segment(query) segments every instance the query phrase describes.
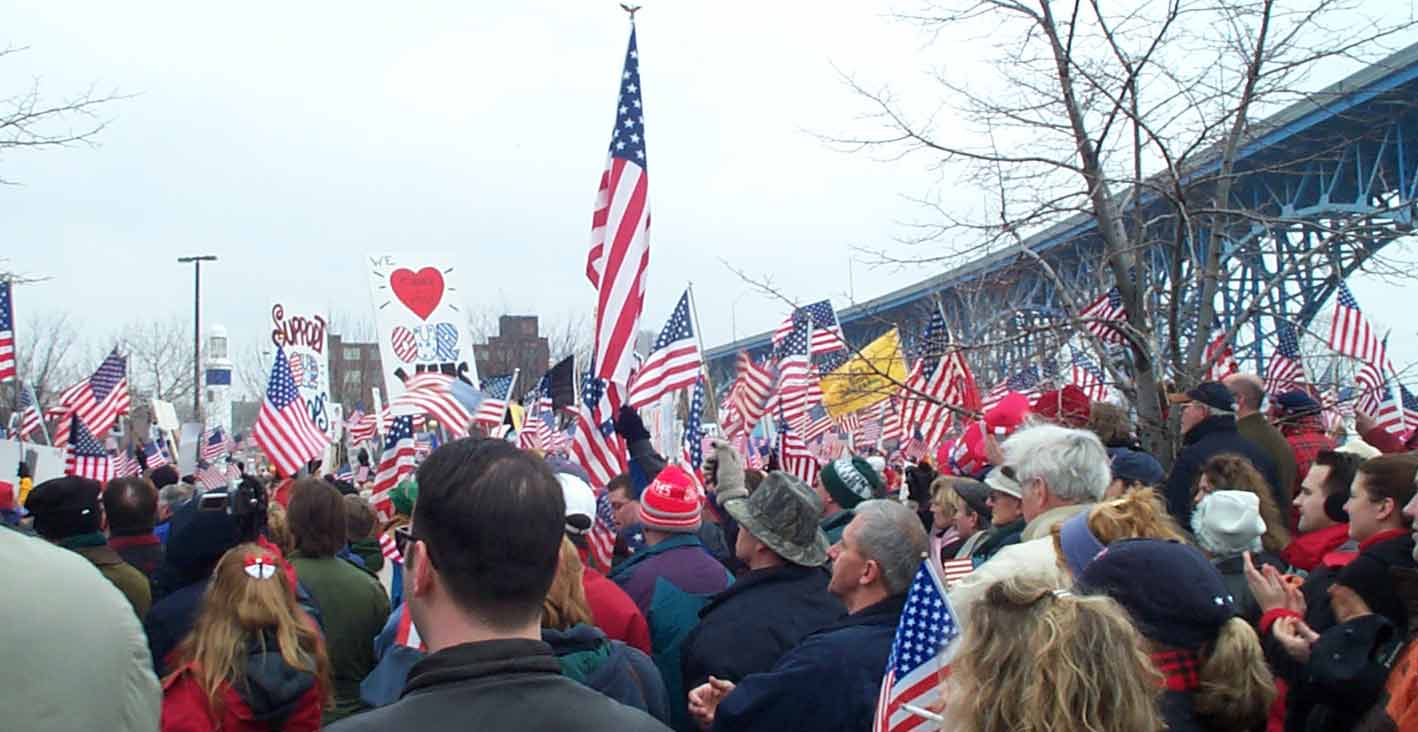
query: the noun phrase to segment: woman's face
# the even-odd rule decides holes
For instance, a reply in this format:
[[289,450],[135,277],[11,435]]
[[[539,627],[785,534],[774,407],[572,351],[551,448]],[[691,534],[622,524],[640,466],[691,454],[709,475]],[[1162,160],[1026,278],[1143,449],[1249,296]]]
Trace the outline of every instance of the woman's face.
[[952,522],[951,507],[947,506],[943,497],[937,497],[931,501],[931,510],[933,518],[933,526],[944,528]]
[[963,505],[957,505],[955,515],[953,521],[958,535],[963,539],[967,539],[979,530],[980,517]]
[[1202,499],[1207,495],[1215,490],[1208,478],[1207,474],[1202,474],[1198,481],[1196,490],[1193,497],[1194,501],[1194,505],[1199,505]]

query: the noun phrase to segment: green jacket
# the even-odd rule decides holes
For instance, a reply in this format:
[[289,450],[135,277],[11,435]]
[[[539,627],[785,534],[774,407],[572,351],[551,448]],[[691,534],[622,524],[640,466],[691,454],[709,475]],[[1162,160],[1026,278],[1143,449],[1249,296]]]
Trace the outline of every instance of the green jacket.
[[377,539],[366,538],[361,540],[349,542],[350,551],[361,558],[365,564],[365,569],[376,575],[381,571],[384,565],[384,557]]
[[316,601],[324,620],[326,644],[332,671],[335,695],[335,708],[325,712],[323,723],[327,725],[363,709],[359,694],[359,684],[375,666],[374,639],[381,631],[390,613],[390,604],[382,586],[376,579],[350,562],[336,557],[312,558],[293,552],[290,559],[300,582]]
[[125,562],[108,544],[102,533],[75,536],[62,540],[57,543],[84,557],[97,568],[100,573],[124,594],[140,620],[146,616],[152,604],[150,581],[142,572]]

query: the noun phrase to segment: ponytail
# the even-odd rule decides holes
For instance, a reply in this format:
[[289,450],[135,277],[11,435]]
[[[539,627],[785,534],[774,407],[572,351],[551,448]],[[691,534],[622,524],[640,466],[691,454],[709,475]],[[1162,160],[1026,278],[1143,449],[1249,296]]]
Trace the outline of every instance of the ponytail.
[[1252,729],[1264,723],[1277,692],[1272,674],[1266,663],[1258,636],[1250,624],[1240,617],[1231,617],[1221,628],[1208,654],[1203,654],[1204,659],[1200,671],[1200,687],[1195,697],[1195,707],[1198,714],[1220,729]]

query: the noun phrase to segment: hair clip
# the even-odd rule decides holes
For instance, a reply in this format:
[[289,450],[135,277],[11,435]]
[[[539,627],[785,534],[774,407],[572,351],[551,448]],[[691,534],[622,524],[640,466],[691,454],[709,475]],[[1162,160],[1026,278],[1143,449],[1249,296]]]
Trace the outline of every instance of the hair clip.
[[255,579],[269,579],[275,575],[276,569],[275,563],[270,559],[263,555],[254,555],[247,557],[244,561],[244,569],[247,574]]
[[1051,594],[1056,598],[1067,598],[1074,597],[1074,593],[1068,590],[1060,589],[1051,590]]

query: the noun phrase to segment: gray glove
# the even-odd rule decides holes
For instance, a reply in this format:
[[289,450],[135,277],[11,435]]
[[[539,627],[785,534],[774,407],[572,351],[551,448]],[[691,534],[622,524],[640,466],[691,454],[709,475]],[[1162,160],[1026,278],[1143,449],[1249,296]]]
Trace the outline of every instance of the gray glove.
[[716,482],[716,501],[721,508],[728,500],[745,498],[749,495],[745,485],[743,464],[740,456],[729,442],[715,438],[712,442],[717,465],[715,478]]

